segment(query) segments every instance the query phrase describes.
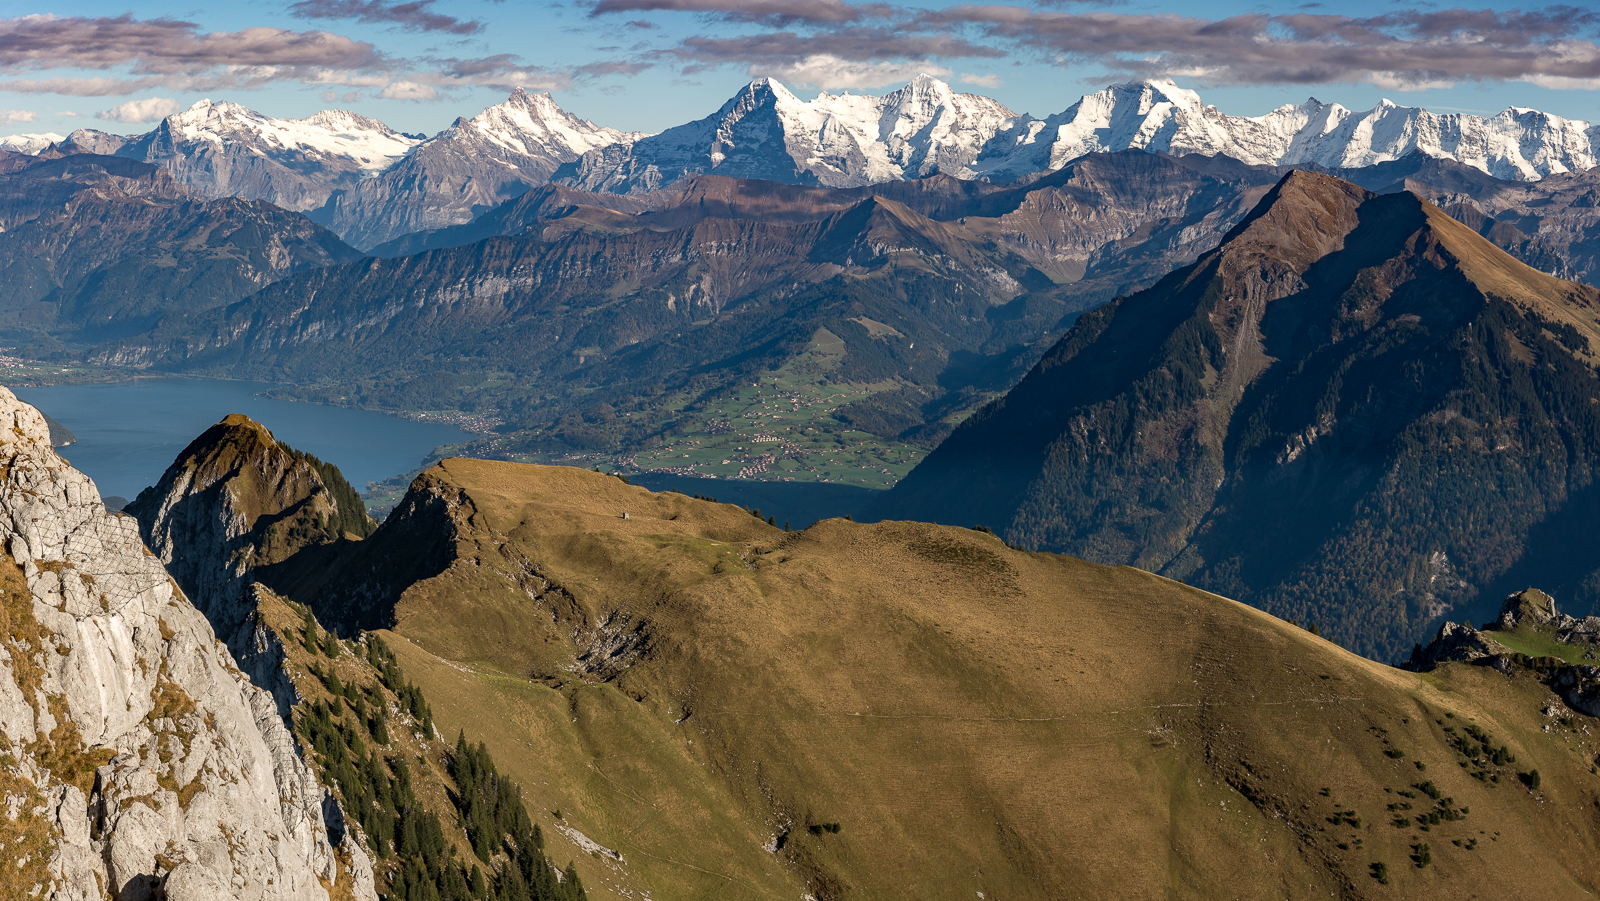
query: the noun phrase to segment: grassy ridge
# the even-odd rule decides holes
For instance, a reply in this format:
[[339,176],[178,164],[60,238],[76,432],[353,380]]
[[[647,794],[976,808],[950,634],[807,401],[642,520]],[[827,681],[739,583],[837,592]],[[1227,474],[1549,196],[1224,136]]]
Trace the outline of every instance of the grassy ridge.
[[[773,528],[735,507],[645,491],[592,471],[449,459],[423,476],[414,492],[450,498],[451,554],[431,574],[395,588],[388,639],[405,673],[428,693],[441,729],[484,742],[507,775],[520,783],[557,859],[567,846],[592,897],[794,897],[1153,897],[1428,897],[1487,891],[1504,898],[1570,896],[1600,884],[1586,798],[1600,787],[1591,735],[1547,718],[1548,691],[1536,679],[1453,665],[1420,676],[1369,662],[1267,614],[1140,571],[1012,550],[992,535],[943,526],[827,520],[801,533]],[[357,548],[348,570],[381,581],[385,556],[404,556],[422,521],[401,512]],[[1506,751],[1502,764],[1465,756],[1468,724]],[[337,599],[340,585],[324,581],[318,596]]]

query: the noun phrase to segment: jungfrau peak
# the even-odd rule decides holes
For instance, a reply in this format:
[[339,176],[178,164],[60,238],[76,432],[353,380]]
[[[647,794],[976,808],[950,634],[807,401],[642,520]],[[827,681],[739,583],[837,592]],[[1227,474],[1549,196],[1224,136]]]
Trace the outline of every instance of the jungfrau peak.
[[939,171],[957,175],[1001,128],[1016,120],[1016,114],[992,98],[954,92],[946,82],[921,73],[907,85],[883,97],[845,94],[834,96],[824,92],[810,104],[850,131],[856,138],[861,151],[868,161],[868,175],[874,181],[925,176]]

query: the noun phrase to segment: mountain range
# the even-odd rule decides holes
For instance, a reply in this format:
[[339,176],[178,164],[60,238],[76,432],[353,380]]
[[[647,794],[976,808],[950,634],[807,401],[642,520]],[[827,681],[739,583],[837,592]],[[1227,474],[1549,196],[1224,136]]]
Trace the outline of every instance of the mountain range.
[[[1168,81],[1134,82],[1088,94],[1062,112],[1042,119],[1015,113],[990,98],[956,92],[939,80],[923,75],[885,97],[826,93],[804,102],[775,80],[758,79],[706,118],[649,136],[602,127],[565,113],[549,96],[514,92],[509,99],[430,138],[401,134],[374,120],[336,109],[299,120],[271,119],[234,104],[205,101],[168,118],[146,135],[127,137],[80,129],[56,145],[64,150],[123,155],[159,163],[207,196],[242,196],[305,212],[363,250],[415,231],[459,224],[549,179],[593,192],[652,192],[685,177],[711,173],[799,184],[852,187],[941,173],[969,179],[1012,182],[1059,168],[1084,154],[1134,149],[1182,155],[1227,156],[1254,165],[1357,169],[1417,153],[1458,162],[1505,181],[1535,181],[1553,174],[1584,171],[1596,165],[1595,126],[1519,107],[1489,118],[1384,104],[1363,113],[1313,99],[1256,117],[1228,116]],[[36,153],[42,139],[18,139],[16,148]]]
[[[91,356],[107,364],[282,381],[296,397],[391,407],[493,411],[505,421],[497,449],[539,444],[628,452],[719,419],[708,410],[753,377],[855,384],[853,400],[806,424],[820,433],[853,429],[883,440],[931,444],[969,409],[1008,387],[1078,313],[1184,262],[1217,241],[1276,179],[1273,173],[1239,165],[1211,175],[1169,156],[1133,152],[1091,156],[1026,185],[997,185],[941,175],[843,190],[701,175],[645,195],[592,194],[553,184],[539,187],[464,226],[413,235],[379,248],[382,258],[325,268],[201,316],[178,310],[146,334],[104,343]],[[802,448],[784,452],[803,470],[812,466]]]
[[[1117,309],[1146,307],[1172,270],[1224,258],[1239,272],[1256,265],[1229,250],[1239,228],[1288,186],[1334,175],[1359,198],[1296,223],[1272,253],[1286,254],[1286,279],[1268,291],[1248,278],[1205,282],[1223,295],[1291,289],[1313,269],[1389,285],[1381,265],[1338,271],[1336,248],[1300,239],[1321,229],[1388,242],[1361,250],[1409,274],[1445,258],[1481,260],[1515,291],[1473,282],[1473,296],[1542,297],[1562,310],[1596,268],[1593,173],[1555,172],[1533,182],[1500,179],[1466,163],[1418,152],[1356,168],[1263,163],[1194,151],[1187,135],[1248,131],[1157,85],[1090,94],[1062,121],[1142,123],[1131,135],[1168,134],[1167,144],[1084,155],[1006,182],[945,174],[958,160],[969,175],[988,161],[1006,111],[924,77],[882,99],[826,95],[804,103],[770,80],[755,83],[711,119],[655,136],[610,135],[568,118],[545,96],[523,94],[428,141],[332,114],[275,124],[219,103],[193,109],[137,141],[77,132],[74,143],[0,159],[0,190],[8,210],[0,247],[10,278],[0,292],[5,333],[26,355],[155,372],[279,382],[278,395],[327,403],[475,414],[489,431],[466,450],[498,459],[607,461],[657,475],[887,486],[912,473],[877,513],[994,526],[1010,541],[1160,569],[1297,619],[1321,622],[1350,647],[1394,660],[1444,616],[1485,604],[1533,561],[1537,530],[1583,512],[1584,455],[1562,469],[1556,447],[1587,447],[1580,421],[1558,412],[1571,372],[1518,398],[1561,423],[1557,439],[1522,434],[1523,462],[1542,473],[1516,493],[1545,511],[1494,533],[1494,554],[1439,537],[1464,533],[1456,507],[1423,513],[1394,499],[1396,486],[1308,481],[1310,495],[1352,506],[1286,524],[1259,560],[1241,551],[1251,527],[1285,515],[1257,483],[1260,448],[1240,442],[1285,403],[1279,395],[1204,396],[1218,422],[1166,482],[1064,474],[1049,459],[1059,435],[994,411],[1050,420],[1111,366],[1062,386],[1041,375]],[[365,240],[400,231],[365,256],[310,220],[264,201],[212,196],[222,182],[184,185],[209,170],[130,159],[191,140],[219,161],[251,128],[273,136],[253,185],[301,190],[315,170],[345,182],[310,213],[319,218],[368,189],[375,206],[409,211]],[[1377,507],[1423,517],[1382,555],[1334,552],[1371,538],[1350,517]],[[1328,472],[1383,452],[1408,461],[1424,425],[1398,417]],[[590,192],[564,182],[621,147],[634,174]],[[484,189],[480,203],[429,208],[427,186],[435,176]],[[1413,200],[1428,227],[1385,233],[1352,227]],[[995,451],[1035,456],[1004,491],[976,488],[1013,470],[972,461]],[[502,155],[500,171],[543,172],[532,187],[512,176],[492,186],[470,173],[489,148]],[[755,137],[783,138],[790,181],[828,178],[855,186],[750,178],[779,152]],[[1114,334],[1112,354],[1164,335],[1159,316]],[[707,175],[687,149],[709,134],[722,157]],[[1335,385],[1314,390],[1355,406],[1345,420],[1376,416]],[[1587,585],[1588,571],[1546,573],[1553,588]],[[1112,466],[1152,473],[1138,443]],[[1241,376],[1258,393],[1290,363]],[[114,237],[89,240],[88,223],[118,222]],[[320,164],[292,135],[321,135]],[[1376,362],[1339,377],[1389,378]],[[418,189],[402,201],[382,186],[407,180]]]

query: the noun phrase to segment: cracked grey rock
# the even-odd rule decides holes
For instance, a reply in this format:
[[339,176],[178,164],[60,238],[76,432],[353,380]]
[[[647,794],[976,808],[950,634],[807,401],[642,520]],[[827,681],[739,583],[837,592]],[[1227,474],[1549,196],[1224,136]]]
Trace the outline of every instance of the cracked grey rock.
[[[302,761],[273,696],[250,682],[204,617],[176,587],[159,560],[144,548],[134,519],[106,512],[93,482],[55,454],[43,416],[0,387],[0,544],[22,568],[34,617],[45,633],[42,647],[28,648],[0,638],[0,749],[20,761],[14,771],[35,784],[36,796],[20,802],[48,816],[57,842],[50,858],[51,884],[41,897],[71,899],[227,898],[269,901],[328,901],[323,882],[336,880],[340,864],[322,814],[327,792]],[[95,789],[88,797],[30,757],[26,745],[71,724],[87,748],[109,748],[116,754],[95,773]],[[33,668],[39,688],[31,702],[18,683],[19,666]],[[367,880],[356,879],[357,899],[376,899],[366,862]]]

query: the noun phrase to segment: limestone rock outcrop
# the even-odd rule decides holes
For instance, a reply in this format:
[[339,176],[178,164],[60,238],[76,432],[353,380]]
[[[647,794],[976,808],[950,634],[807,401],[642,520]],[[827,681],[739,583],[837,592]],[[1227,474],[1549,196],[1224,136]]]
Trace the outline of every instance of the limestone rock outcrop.
[[0,639],[0,747],[7,755],[0,776],[10,787],[9,822],[39,821],[47,872],[21,892],[62,899],[235,898],[268,901],[326,901],[337,882],[359,899],[376,899],[364,853],[332,826],[324,808],[328,794],[301,759],[274,699],[241,671],[206,619],[176,587],[159,560],[145,549],[134,518],[107,513],[93,482],[54,453],[44,417],[0,387],[0,543],[10,556],[0,562],[6,632]]
[[238,659],[254,651],[255,631],[247,621],[255,606],[249,590],[255,568],[281,561],[307,545],[335,539],[343,527],[353,527],[362,535],[375,527],[348,485],[342,502],[329,482],[343,483],[331,466],[281,445],[263,425],[236,413],[211,427],[184,450],[158,481],[125,509],[138,520],[145,541],[185,593],[207,617]]

